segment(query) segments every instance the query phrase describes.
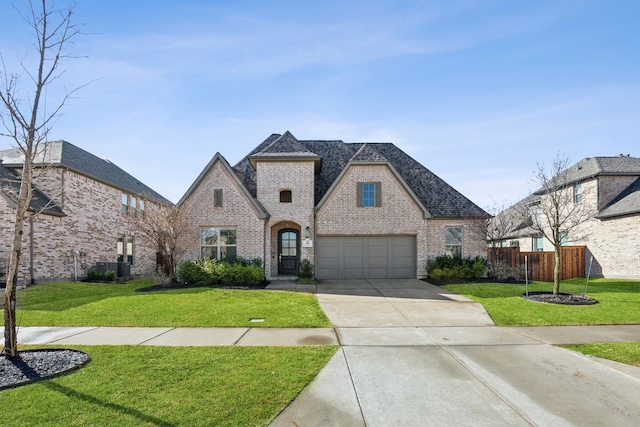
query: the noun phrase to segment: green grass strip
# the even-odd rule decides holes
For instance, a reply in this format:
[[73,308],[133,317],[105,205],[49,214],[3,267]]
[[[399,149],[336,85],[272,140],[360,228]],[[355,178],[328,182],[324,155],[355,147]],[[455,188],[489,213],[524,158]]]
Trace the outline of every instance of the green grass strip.
[[[210,288],[190,288],[154,291],[144,291],[151,283],[144,280],[125,284],[63,283],[43,284],[19,291],[17,298],[18,305],[17,318],[19,326],[128,326],[151,327],[323,327],[330,326],[330,322],[318,304],[317,297],[312,294],[281,291],[251,290],[230,290]],[[265,319],[263,323],[250,323],[251,318]]]
[[[613,324],[640,324],[640,282],[609,279],[590,279],[586,294],[600,302],[594,305],[565,305],[538,303],[522,298],[525,291],[525,284],[514,284],[492,283],[446,285],[446,289],[466,296],[481,303],[498,326],[584,325]],[[580,294],[584,292],[586,278],[564,281],[561,285],[561,292]],[[534,282],[529,285],[529,291],[551,291],[554,284],[545,282]]]
[[90,354],[92,360],[87,366],[66,376],[34,383],[0,392],[0,405],[4,414],[10,417],[12,426],[62,425],[67,426],[265,426],[283,410],[317,374],[336,351],[337,347],[180,347],[112,346],[73,346]]
[[631,365],[640,366],[640,342],[616,342],[614,343],[597,343],[574,345],[564,345],[563,347],[586,354]]

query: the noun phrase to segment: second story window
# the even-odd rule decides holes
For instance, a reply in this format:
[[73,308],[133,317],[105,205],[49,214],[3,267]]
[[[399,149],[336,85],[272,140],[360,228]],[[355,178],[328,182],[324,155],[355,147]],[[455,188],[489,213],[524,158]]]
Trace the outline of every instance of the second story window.
[[292,191],[290,190],[281,190],[280,193],[280,203],[291,203],[292,201]]
[[583,194],[582,191],[582,185],[579,183],[575,185],[573,189],[574,193],[574,203],[581,203]]
[[357,182],[357,207],[381,207],[381,182]]
[[126,215],[129,211],[129,195],[124,193],[123,193],[121,197],[121,212]]

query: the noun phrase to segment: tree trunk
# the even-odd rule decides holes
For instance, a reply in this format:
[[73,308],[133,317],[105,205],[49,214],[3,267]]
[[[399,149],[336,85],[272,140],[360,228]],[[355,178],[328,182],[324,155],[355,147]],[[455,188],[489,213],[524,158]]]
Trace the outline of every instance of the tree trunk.
[[16,296],[19,273],[19,265],[21,254],[22,241],[24,221],[24,211],[19,204],[16,215],[13,244],[8,269],[4,303],[4,334],[5,342],[3,352],[7,357],[12,358],[17,357],[18,352],[17,347],[16,303]]
[[560,289],[560,275],[561,267],[560,260],[561,262],[560,255],[561,250],[560,246],[554,246],[554,257],[555,261],[554,272],[554,279],[553,294],[558,294]]

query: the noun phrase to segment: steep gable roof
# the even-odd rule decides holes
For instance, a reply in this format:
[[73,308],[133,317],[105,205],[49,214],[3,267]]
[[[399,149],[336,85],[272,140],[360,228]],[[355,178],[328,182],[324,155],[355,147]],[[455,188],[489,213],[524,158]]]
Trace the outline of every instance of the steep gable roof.
[[[13,206],[17,205],[20,189],[20,181],[21,177],[15,172],[5,167],[0,162],[0,192]],[[62,217],[66,216],[60,207],[50,199],[42,192],[34,186],[28,210],[32,212],[41,212],[49,215]]]
[[239,177],[223,156],[217,152],[214,156],[185,193],[178,203],[179,206],[186,201],[198,187],[217,163],[221,164],[223,168],[227,170],[229,174],[246,196],[249,201],[253,204],[260,218],[267,218],[269,215],[260,202],[252,195],[250,193],[241,181]]
[[638,178],[617,196],[604,208],[600,212],[597,217],[601,219],[605,219],[620,216],[640,213],[640,178]]
[[[256,198],[255,171],[250,160],[259,159],[262,153],[266,151],[272,156],[287,155],[291,154],[291,148],[296,153],[310,157],[314,155],[322,159],[322,166],[317,172],[314,197],[315,203],[319,203],[341,173],[349,164],[366,162],[387,163],[393,167],[432,217],[487,217],[487,213],[426,168],[405,153],[392,143],[345,143],[340,140],[298,140],[287,131],[279,143],[281,136],[276,134],[272,135],[237,164],[234,167],[249,192]],[[285,152],[278,152],[281,148]]]
[[247,157],[255,169],[257,160],[278,161],[284,161],[294,159],[298,161],[303,160],[310,160],[315,162],[317,171],[321,165],[321,157],[310,150],[302,144],[288,131],[277,138],[262,150]]
[[[108,160],[102,159],[64,140],[45,143],[44,150],[36,157],[36,163],[45,164],[57,167],[64,167],[75,172],[127,192],[148,197],[162,203],[171,203],[167,199],[126,172]],[[7,167],[20,167],[23,163],[24,156],[18,148],[0,151],[0,158]]]

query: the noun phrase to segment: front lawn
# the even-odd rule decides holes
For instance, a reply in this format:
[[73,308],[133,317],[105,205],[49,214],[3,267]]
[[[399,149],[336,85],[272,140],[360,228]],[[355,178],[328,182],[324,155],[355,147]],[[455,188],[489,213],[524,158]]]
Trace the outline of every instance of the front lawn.
[[[280,291],[252,290],[230,290],[211,288],[188,288],[153,291],[144,291],[152,284],[148,281],[140,280],[124,284],[74,283],[57,283],[37,285],[17,292],[17,323],[21,326],[110,326],[173,327],[330,327],[330,322],[319,306],[316,296],[311,294]],[[259,323],[250,322],[251,318],[265,319]]]
[[317,374],[336,351],[337,347],[152,347],[145,346],[72,346],[89,354],[92,360],[87,366],[73,373],[54,379],[39,382],[0,392],[0,407],[13,426],[55,425],[76,426],[101,425],[126,426],[265,426],[285,408]]
[[586,354],[612,360],[631,365],[640,366],[640,342],[618,342],[614,343],[595,343],[575,345],[563,345],[563,347]]
[[[444,288],[468,297],[483,304],[485,308],[496,324],[500,326],[584,325],[611,324],[640,324],[640,282],[611,279],[591,279],[588,284],[587,295],[599,301],[599,304],[582,306],[549,304],[533,302],[522,298],[525,288],[525,284],[511,284],[493,283],[448,285]],[[560,292],[583,294],[586,279],[579,278],[561,282]],[[546,282],[534,282],[529,284],[529,291],[551,291],[554,284]]]

